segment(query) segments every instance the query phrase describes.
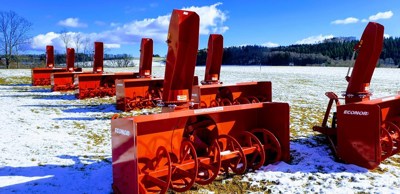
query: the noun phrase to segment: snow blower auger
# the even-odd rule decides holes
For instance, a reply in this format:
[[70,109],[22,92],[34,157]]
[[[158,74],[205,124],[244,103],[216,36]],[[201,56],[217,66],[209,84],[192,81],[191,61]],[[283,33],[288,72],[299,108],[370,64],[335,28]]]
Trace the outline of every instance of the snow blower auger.
[[[69,67],[65,68],[55,68],[54,64],[54,47],[50,45],[46,45],[46,67],[44,68],[32,68],[31,72],[32,76],[32,85],[35,86],[40,86],[51,85],[51,75],[52,73],[69,71]],[[73,71],[82,71],[82,69],[80,68],[75,68],[72,66]]]
[[233,105],[266,102],[272,102],[272,89],[271,82],[263,81],[265,82],[246,82],[229,85],[222,85],[220,78],[220,71],[222,63],[223,49],[223,36],[219,34],[211,34],[209,38],[206,65],[205,76],[203,81],[201,81],[202,85],[197,85],[193,86],[193,93],[192,93],[195,105],[202,108]]
[[78,99],[90,98],[94,97],[115,96],[116,92],[115,85],[115,79],[131,79],[136,78],[147,77],[151,76],[151,69],[152,53],[153,43],[152,39],[146,38],[142,38],[142,46],[141,50],[144,50],[151,53],[151,55],[147,55],[145,59],[139,59],[145,61],[149,61],[150,65],[142,66],[141,64],[139,72],[127,72],[105,73],[103,71],[103,42],[95,42],[95,50],[93,66],[93,73],[77,74],[75,76],[75,80],[74,84],[77,89],[75,90],[75,94]]
[[193,86],[193,96],[194,104],[200,108],[206,108],[222,106],[226,106],[244,104],[258,103],[263,102],[272,102],[272,87],[271,82],[265,81],[261,81],[259,82],[245,82],[229,85],[222,85],[218,84],[204,85]]
[[[383,39],[384,27],[378,23],[370,22],[366,27],[359,42],[355,47],[354,51],[358,53],[351,76],[345,76],[348,83],[347,91],[343,94],[345,103],[341,104],[337,95],[332,92],[327,92],[326,95],[329,99],[328,106],[321,126],[314,126],[312,129],[326,135],[337,157],[346,163],[350,163],[370,169],[374,169],[384,160],[388,157],[399,152],[400,148],[400,95],[398,95],[370,100],[369,84],[380,55],[383,45]],[[335,102],[337,111],[329,118],[331,109]],[[331,126],[328,126],[328,118],[332,121]]]
[[184,110],[167,113],[156,114],[122,118],[114,118],[111,122],[112,135],[113,187],[115,193],[138,193],[157,192],[164,193],[169,189],[179,192],[188,191],[194,183],[205,185],[209,184],[222,173],[229,173],[244,174],[248,169],[257,170],[263,165],[281,161],[289,161],[289,106],[285,103],[257,103],[251,104],[202,109]]
[[285,103],[263,103],[245,104],[199,109],[190,109],[195,66],[197,53],[199,29],[199,17],[195,12],[179,10],[174,10],[171,16],[167,43],[168,47],[165,76],[161,97],[163,106],[162,113],[119,118],[119,115],[114,115],[111,121],[113,174],[113,189],[115,193],[166,193],[169,189],[179,192],[188,191],[195,183],[205,185],[210,183],[220,174],[228,175],[231,173],[242,174],[250,169],[255,170],[264,165],[278,161],[289,161],[289,105]]

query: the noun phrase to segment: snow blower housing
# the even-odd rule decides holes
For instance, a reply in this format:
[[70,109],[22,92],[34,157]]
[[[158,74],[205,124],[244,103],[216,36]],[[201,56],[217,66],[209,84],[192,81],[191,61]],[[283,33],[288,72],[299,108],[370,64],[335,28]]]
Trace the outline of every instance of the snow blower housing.
[[[329,99],[328,106],[321,126],[317,126],[313,127],[314,130],[326,135],[337,157],[345,162],[355,164],[367,168],[372,169],[376,167],[386,158],[400,151],[400,96],[398,95],[370,100],[371,94],[369,90],[370,81],[383,47],[383,39],[384,27],[378,23],[370,22],[366,27],[358,44],[354,47],[354,52],[359,52],[350,77],[346,75],[346,79],[349,83],[346,91],[343,95],[346,104],[341,104],[337,95],[332,92],[327,92],[326,95]],[[331,127],[327,125],[331,109],[334,104],[337,106],[337,112],[333,114]]]

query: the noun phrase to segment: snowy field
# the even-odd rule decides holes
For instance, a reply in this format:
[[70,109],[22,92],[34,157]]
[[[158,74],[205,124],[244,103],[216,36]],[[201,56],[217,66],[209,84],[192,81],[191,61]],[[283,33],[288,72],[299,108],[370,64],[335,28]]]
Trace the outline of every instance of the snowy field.
[[[50,87],[31,87],[30,82],[30,70],[0,70],[0,193],[112,193],[111,145],[110,138],[110,117],[118,111],[114,108],[115,98],[99,98],[83,100],[76,100],[72,92],[50,92]],[[328,101],[324,94],[327,90],[339,94],[346,89],[347,84],[344,78],[348,68],[312,67],[258,67],[222,66],[221,80],[227,84],[245,81],[272,81],[273,91],[273,101],[288,102],[291,107],[291,154],[292,160],[288,163],[281,162],[263,167],[259,171],[218,181],[208,186],[197,186],[195,190],[187,193],[229,193],[234,191],[240,193],[400,193],[400,155],[393,156],[386,160],[376,169],[372,171],[353,165],[337,163],[323,137],[312,131],[312,126],[320,124]],[[400,69],[388,69],[380,68],[375,70],[371,85],[374,92],[373,98],[393,95],[400,90]],[[106,68],[107,72],[128,71],[137,71],[137,68]],[[154,75],[164,77],[163,67],[153,67]],[[201,81],[204,76],[204,67],[196,67],[196,73]]]

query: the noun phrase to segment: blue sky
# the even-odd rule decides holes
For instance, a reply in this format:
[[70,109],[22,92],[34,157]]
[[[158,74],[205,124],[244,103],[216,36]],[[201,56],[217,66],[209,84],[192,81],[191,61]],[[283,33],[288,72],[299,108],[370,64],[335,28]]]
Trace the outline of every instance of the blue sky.
[[[218,33],[224,35],[224,46],[259,45],[272,46],[311,43],[335,36],[354,36],[359,38],[368,21],[375,21],[385,26],[385,36],[400,37],[400,1],[394,0],[325,0],[283,0],[213,1],[209,0],[197,1],[188,1],[112,0],[9,0],[1,4],[0,11],[7,11],[11,10],[33,23],[33,28],[31,32],[32,42],[28,52],[44,53],[45,45],[52,44],[59,53],[65,52],[64,45],[59,37],[61,31],[65,30],[73,36],[79,33],[81,37],[90,39],[91,43],[95,41],[102,41],[107,45],[106,53],[125,53],[135,56],[139,56],[140,39],[143,37],[154,38],[154,53],[162,56],[166,56],[167,46],[165,42],[170,15],[173,9],[183,9],[195,11],[200,15],[200,40],[199,49],[206,48],[209,33]],[[70,47],[76,47],[71,42]]]

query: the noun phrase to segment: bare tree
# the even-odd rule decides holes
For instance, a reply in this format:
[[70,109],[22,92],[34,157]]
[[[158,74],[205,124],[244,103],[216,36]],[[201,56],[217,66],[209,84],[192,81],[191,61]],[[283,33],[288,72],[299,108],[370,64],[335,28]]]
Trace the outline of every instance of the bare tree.
[[83,37],[82,37],[81,33],[75,33],[74,38],[73,36],[73,41],[75,45],[76,54],[77,53],[79,53],[79,48],[80,48],[83,41]]
[[132,61],[132,57],[126,54],[123,54],[121,58],[116,58],[109,60],[108,60],[111,66],[114,67],[125,67],[134,66],[134,63]]
[[133,57],[130,56],[126,54],[124,54],[122,59],[123,63],[122,61],[122,66],[125,67],[134,66],[134,64],[132,60]]
[[67,30],[67,28],[66,30],[65,28],[61,30],[60,33],[60,38],[63,42],[65,46],[65,53],[68,47],[69,47],[70,43],[72,40],[71,32],[70,34]]
[[91,43],[91,39],[88,37],[87,37],[83,40],[82,44],[83,48],[83,53],[84,55],[83,64],[84,62],[83,66],[85,66],[85,63],[87,59],[86,57],[88,56],[92,56],[94,48],[93,49],[93,44]]
[[77,58],[76,59],[76,63],[78,64],[80,60],[78,57],[80,56],[79,51],[79,49],[83,41],[83,38],[81,34],[79,33],[75,33],[75,35],[73,37],[73,41],[75,45],[76,54]]
[[4,53],[6,61],[6,68],[9,69],[11,60],[14,53],[18,54],[18,49],[22,47],[22,45],[29,43],[30,38],[28,34],[32,27],[32,23],[12,11],[5,12],[1,10],[0,15],[0,50]]

